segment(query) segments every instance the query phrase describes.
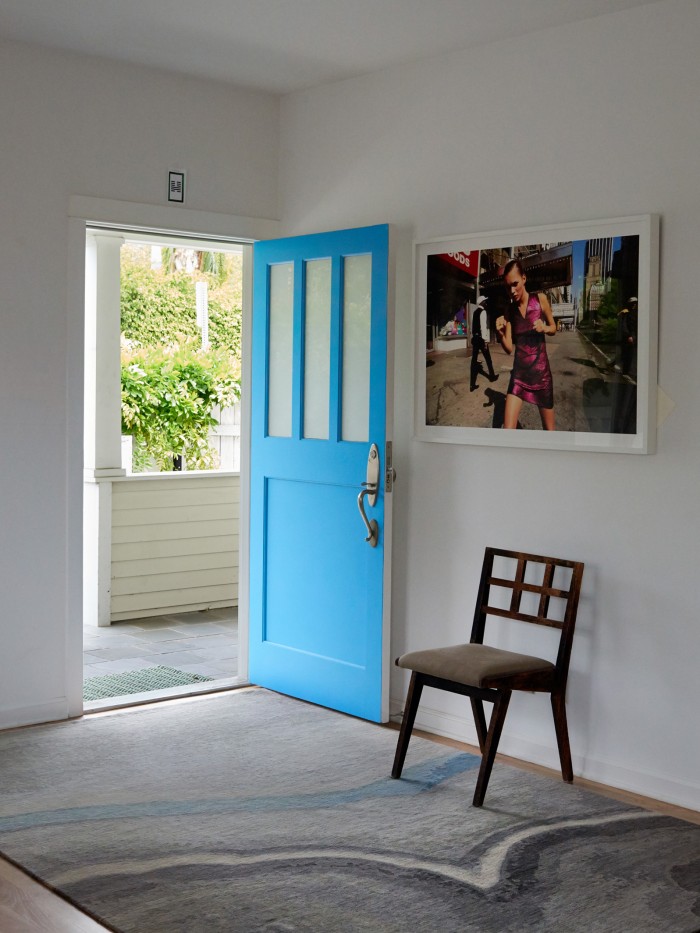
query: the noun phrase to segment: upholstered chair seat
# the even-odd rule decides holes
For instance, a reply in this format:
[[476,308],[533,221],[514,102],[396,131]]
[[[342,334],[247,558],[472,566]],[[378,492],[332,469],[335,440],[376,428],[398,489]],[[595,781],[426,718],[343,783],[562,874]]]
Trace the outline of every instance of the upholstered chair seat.
[[554,676],[555,666],[551,661],[528,655],[521,654],[486,645],[469,643],[447,647],[411,652],[399,657],[396,661],[397,666],[461,684],[479,687],[489,687],[518,674],[549,673]]

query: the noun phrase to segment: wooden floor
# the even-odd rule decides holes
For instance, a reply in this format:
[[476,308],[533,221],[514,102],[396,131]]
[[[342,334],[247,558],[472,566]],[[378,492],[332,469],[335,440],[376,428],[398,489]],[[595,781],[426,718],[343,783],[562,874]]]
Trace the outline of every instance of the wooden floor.
[[0,857],[0,930],[4,933],[98,933],[107,929],[47,889],[10,863]]
[[[108,929],[93,920],[0,856],[0,933],[99,933]],[[576,784],[608,797],[636,806],[688,821],[700,825],[700,813],[657,801],[638,795],[608,787],[577,777]],[[518,768],[552,777],[561,776],[555,771],[498,754],[497,759]],[[478,748],[457,741],[414,730],[414,734],[453,748],[479,755]],[[197,702],[195,698],[174,702]]]

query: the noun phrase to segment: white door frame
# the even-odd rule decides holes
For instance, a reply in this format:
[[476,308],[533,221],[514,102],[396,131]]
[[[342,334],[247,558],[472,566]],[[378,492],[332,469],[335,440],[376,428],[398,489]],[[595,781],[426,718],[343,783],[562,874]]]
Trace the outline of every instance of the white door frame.
[[254,240],[278,237],[281,231],[278,221],[191,210],[183,208],[72,196],[69,203],[68,222],[67,352],[66,443],[67,480],[65,650],[66,713],[69,718],[82,715],[83,579],[83,487],[84,409],[85,243],[86,227],[95,224],[118,228],[196,236],[212,240],[229,240],[243,246],[244,264],[242,339],[241,490],[239,628],[241,679],[247,678],[248,620],[249,512],[250,354],[252,274],[252,244]]

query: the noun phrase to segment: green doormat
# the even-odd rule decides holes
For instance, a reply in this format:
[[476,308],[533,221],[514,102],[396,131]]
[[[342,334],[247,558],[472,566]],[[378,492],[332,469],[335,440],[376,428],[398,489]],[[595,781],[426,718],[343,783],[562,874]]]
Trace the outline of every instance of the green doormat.
[[215,678],[198,674],[190,673],[164,666],[150,668],[117,674],[104,675],[85,679],[83,693],[84,700],[89,701],[159,690],[167,688],[211,681]]

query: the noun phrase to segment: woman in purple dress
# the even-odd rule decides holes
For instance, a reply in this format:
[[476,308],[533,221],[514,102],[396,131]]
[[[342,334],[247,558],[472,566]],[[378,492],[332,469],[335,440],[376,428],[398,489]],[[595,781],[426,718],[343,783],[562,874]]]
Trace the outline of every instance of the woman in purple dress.
[[521,261],[511,259],[504,268],[503,278],[510,295],[512,304],[507,315],[499,317],[496,323],[497,336],[504,350],[509,354],[515,350],[514,362],[507,394],[503,428],[516,429],[523,401],[537,405],[544,430],[555,430],[552,377],[545,342],[545,335],[555,335],[556,329],[549,300],[543,293],[530,294],[526,289],[526,279]]

